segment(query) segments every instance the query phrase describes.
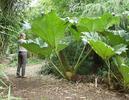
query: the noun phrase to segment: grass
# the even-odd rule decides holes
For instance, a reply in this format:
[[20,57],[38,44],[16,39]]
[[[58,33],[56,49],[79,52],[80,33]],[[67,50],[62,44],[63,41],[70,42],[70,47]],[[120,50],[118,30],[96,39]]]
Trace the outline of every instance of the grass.
[[[5,64],[0,64],[0,100],[23,100],[20,98],[18,98],[11,95],[11,83],[10,85],[9,81],[7,85],[6,81],[2,80],[4,79],[8,80],[8,76],[5,74],[3,70],[5,66],[3,65]],[[7,90],[7,94],[5,93]],[[3,93],[4,93],[4,94],[3,95]]]
[[[27,64],[38,64],[42,63],[42,60],[37,58],[28,58],[27,60]],[[16,67],[18,62],[17,63],[17,59],[14,60],[10,62],[11,63],[7,65],[10,67]]]

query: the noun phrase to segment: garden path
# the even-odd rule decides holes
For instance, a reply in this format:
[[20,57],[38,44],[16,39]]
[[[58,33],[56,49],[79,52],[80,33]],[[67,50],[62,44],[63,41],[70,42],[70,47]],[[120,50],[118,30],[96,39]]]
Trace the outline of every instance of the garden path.
[[10,82],[11,80],[12,86],[12,92],[13,96],[23,98],[22,100],[129,100],[129,98],[126,96],[122,94],[114,92],[109,91],[106,89],[102,88],[102,86],[97,86],[99,87],[95,88],[93,83],[73,83],[69,82],[66,80],[62,79],[58,79],[51,75],[47,75],[43,76],[38,74],[38,73],[40,70],[42,65],[40,64],[37,64],[33,65],[28,65],[26,70],[26,74],[27,78],[16,78],[15,74],[16,72],[16,67],[7,67],[5,70],[5,71],[9,77]]

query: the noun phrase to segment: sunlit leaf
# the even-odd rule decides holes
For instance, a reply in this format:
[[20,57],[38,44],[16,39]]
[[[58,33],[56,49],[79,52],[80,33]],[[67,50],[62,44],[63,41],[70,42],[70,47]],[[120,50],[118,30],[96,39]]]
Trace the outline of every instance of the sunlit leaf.
[[113,60],[118,69],[118,70],[122,76],[122,81],[125,86],[128,86],[129,82],[129,66],[127,62],[125,61],[128,60],[124,57],[120,56],[115,56],[114,60]]
[[103,42],[98,40],[89,40],[89,43],[90,45],[97,54],[105,60],[108,59],[114,55],[115,55],[114,49],[110,46]]
[[52,49],[49,47],[40,47],[40,45],[33,43],[27,43],[22,45],[24,46],[24,47],[33,53],[47,57],[49,57],[52,52]]
[[86,41],[94,39],[95,40],[101,40],[101,38],[98,34],[97,32],[82,32],[83,35],[82,38],[88,40]]
[[60,49],[61,51],[61,47],[59,47],[58,45],[60,42],[65,36],[65,30],[67,26],[66,22],[65,21],[60,19],[55,13],[55,11],[54,13],[53,11],[49,13],[44,16],[40,17],[37,18],[32,21],[32,32],[44,40],[48,45],[54,49],[58,49],[58,46]]
[[121,37],[120,36],[120,35],[115,34],[111,32],[105,32],[107,38],[109,42],[112,46],[118,45],[122,43],[126,43],[125,39]]
[[123,77],[124,84],[127,85],[129,84],[129,66],[125,64],[121,64],[120,68],[119,66],[118,68],[121,73]]
[[94,18],[81,18],[79,21],[77,25],[78,30],[82,32],[99,32],[104,31],[104,30],[109,28],[110,27],[115,24],[118,24],[119,22],[119,17],[115,17],[110,14],[105,14],[100,17]]

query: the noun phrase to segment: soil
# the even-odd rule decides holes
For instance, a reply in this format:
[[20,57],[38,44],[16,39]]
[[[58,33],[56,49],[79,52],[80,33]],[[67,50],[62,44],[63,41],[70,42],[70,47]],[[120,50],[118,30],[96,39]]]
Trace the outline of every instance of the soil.
[[15,74],[16,72],[16,67],[9,67],[5,69],[5,71],[7,74],[12,84],[12,89],[11,93],[13,96],[23,98],[20,100],[129,100],[129,96],[125,94],[111,91],[107,90],[109,89],[104,88],[100,85],[97,87],[95,87],[93,83],[76,83],[70,82],[64,79],[58,79],[55,77],[51,75],[46,75],[44,76],[39,74],[39,72],[41,68],[42,65],[41,64],[37,64],[35,65],[28,65],[26,70],[26,74],[27,78],[16,78]]

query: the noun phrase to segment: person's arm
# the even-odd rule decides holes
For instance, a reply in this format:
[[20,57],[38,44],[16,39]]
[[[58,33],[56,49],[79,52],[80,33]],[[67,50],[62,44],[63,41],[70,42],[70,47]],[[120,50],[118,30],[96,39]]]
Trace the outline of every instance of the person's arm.
[[21,44],[26,43],[26,40],[20,40],[19,39],[18,44]]

